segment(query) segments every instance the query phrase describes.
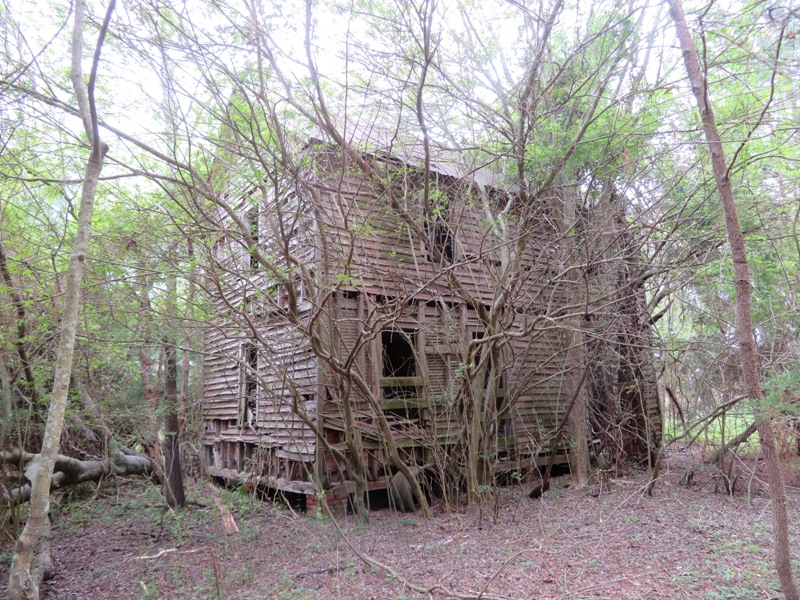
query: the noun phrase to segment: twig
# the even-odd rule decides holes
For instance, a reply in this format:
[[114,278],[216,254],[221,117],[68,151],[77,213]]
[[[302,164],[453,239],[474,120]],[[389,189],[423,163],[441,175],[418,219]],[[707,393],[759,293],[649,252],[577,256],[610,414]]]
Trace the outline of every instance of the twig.
[[295,579],[301,579],[309,577],[314,575],[325,574],[331,574],[337,572],[343,571],[354,566],[351,564],[348,565],[337,566],[317,569],[300,573],[299,573],[294,576]]
[[[162,556],[173,552],[177,552],[180,550],[177,548],[170,548],[168,549],[164,549],[153,555],[146,555],[134,557],[135,560],[148,560],[160,558]],[[186,550],[179,553],[184,554],[190,554],[200,552],[204,548],[198,548],[196,549]]]
[[650,481],[646,484],[640,487],[628,496],[619,504],[607,515],[605,519],[601,517],[600,521],[601,525],[604,521],[609,521],[612,515],[623,506],[632,498],[636,495],[646,492],[647,488],[653,483],[659,479],[666,477],[666,474]]
[[478,596],[478,600],[491,597],[485,593],[489,586],[500,574],[508,565],[527,552],[541,552],[543,544],[540,544],[538,548],[530,548],[518,551],[510,557],[498,568],[485,584]]

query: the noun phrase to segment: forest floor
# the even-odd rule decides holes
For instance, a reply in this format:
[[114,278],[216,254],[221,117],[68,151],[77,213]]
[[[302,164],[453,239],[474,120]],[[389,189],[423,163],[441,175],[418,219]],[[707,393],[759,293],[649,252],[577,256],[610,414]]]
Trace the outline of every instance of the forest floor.
[[[743,495],[715,494],[713,470],[695,474],[694,486],[681,485],[682,470],[677,464],[661,478],[652,497],[643,496],[644,474],[628,473],[611,480],[609,489],[572,489],[569,476],[558,478],[543,499],[529,500],[523,486],[502,487],[497,501],[451,511],[435,505],[433,519],[383,510],[373,512],[367,526],[351,515],[336,522],[319,514],[299,514],[286,507],[255,499],[237,490],[221,490],[222,498],[238,523],[239,534],[224,535],[219,514],[205,485],[190,487],[192,504],[176,512],[163,511],[157,488],[140,479],[106,484],[98,498],[64,499],[54,507],[53,551],[58,574],[44,587],[47,599],[257,599],[303,600],[331,598],[374,599],[424,598],[595,599],[769,599],[781,597],[772,567],[770,506],[756,476],[750,501],[745,478]],[[800,493],[796,471],[787,472],[793,548],[800,547]],[[5,589],[12,548],[0,545],[0,591]],[[365,565],[352,548],[390,567],[391,571]]]

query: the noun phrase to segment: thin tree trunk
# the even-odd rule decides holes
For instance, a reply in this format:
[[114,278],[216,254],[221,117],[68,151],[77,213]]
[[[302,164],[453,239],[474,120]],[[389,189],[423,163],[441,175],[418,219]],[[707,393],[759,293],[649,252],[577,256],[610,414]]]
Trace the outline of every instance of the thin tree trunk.
[[143,344],[139,350],[140,373],[143,387],[145,404],[147,408],[146,415],[146,425],[142,442],[147,456],[153,461],[155,474],[158,479],[162,479],[162,474],[164,460],[158,440],[159,426],[158,416],[159,412],[159,390],[153,375],[152,342],[151,322],[149,313],[151,308],[149,295],[152,286],[150,282],[141,284],[140,297],[140,306],[142,316],[146,323],[143,334]]
[[[19,357],[25,379],[25,389],[30,405],[31,418],[34,423],[39,424],[43,422],[38,394],[38,390],[36,386],[26,342],[28,335],[26,309],[22,299],[16,289],[8,267],[6,254],[2,242],[0,242],[0,274],[16,313],[17,325],[17,338],[15,342],[15,347]],[[41,433],[37,431],[37,443]]]
[[67,275],[61,333],[57,355],[52,394],[41,452],[38,458],[38,464],[31,481],[32,487],[28,521],[16,544],[9,576],[8,592],[11,600],[38,599],[42,580],[52,569],[49,559],[49,537],[50,533],[49,510],[51,479],[59,449],[67,401],[75,344],[82,273],[89,247],[92,216],[99,178],[108,147],[100,140],[94,96],[95,79],[103,42],[116,0],[110,2],[99,34],[88,84],[88,90],[84,88],[81,64],[83,49],[83,25],[85,6],[83,0],[76,0],[72,45],[72,67],[71,78],[86,133],[92,146],[84,175],[78,221]]
[[577,394],[575,404],[570,414],[569,427],[574,444],[570,457],[570,468],[576,489],[588,486],[591,469],[589,455],[589,405],[588,391],[581,381],[582,374],[585,370],[584,362],[585,348],[583,341],[584,333],[578,328],[569,330],[567,341],[570,345],[567,357],[567,374],[568,390]]
[[[748,397],[756,402],[763,398],[756,350],[751,311],[750,282],[745,243],[740,224],[721,138],[718,131],[708,92],[705,77],[700,65],[695,45],[689,30],[680,0],[671,0],[670,13],[675,24],[686,69],[702,120],[706,140],[711,156],[712,166],[724,213],[727,235],[733,258],[736,301],[736,329],[742,373]],[[766,462],[772,502],[775,564],[785,598],[789,600],[800,600],[792,572],[789,542],[785,489],[780,461],[776,451],[774,433],[771,421],[766,420],[758,425],[762,451]]]
[[164,445],[164,471],[163,486],[164,496],[169,507],[182,506],[185,502],[182,474],[181,453],[180,419],[179,414],[177,349],[174,340],[175,323],[177,315],[177,278],[173,271],[167,275],[167,312],[168,320],[163,328],[168,332],[163,339],[164,367],[164,395],[163,399],[164,429],[165,440]]
[[187,255],[191,268],[188,278],[188,288],[185,317],[188,324],[184,334],[181,366],[179,398],[179,433],[182,440],[184,438],[186,427],[186,418],[193,413],[188,400],[189,390],[189,378],[191,365],[190,358],[190,350],[193,336],[191,328],[194,321],[194,302],[196,291],[194,259],[193,241],[190,236],[187,240]]
[[165,338],[164,343],[166,358],[164,405],[164,427],[165,431],[164,456],[164,467],[163,488],[165,498],[169,507],[182,506],[185,502],[180,455],[179,419],[178,414],[177,373],[176,346]]
[[13,408],[13,395],[11,387],[11,378],[5,363],[4,359],[0,356],[0,416],[5,424],[11,419]]
[[570,416],[583,391],[590,369],[589,364],[594,357],[588,357],[587,364],[584,369],[580,380],[575,383],[575,388],[571,397],[566,406],[564,415],[562,419],[554,433],[551,441],[549,441],[550,451],[541,482],[533,488],[529,494],[529,498],[538,498],[542,496],[544,492],[548,491],[550,486],[550,480],[556,454],[564,433],[570,421]]
[[[588,445],[589,441],[589,397],[588,386],[583,385],[584,364],[586,351],[585,336],[583,329],[583,318],[579,316],[570,320],[565,333],[565,342],[567,346],[566,369],[566,378],[568,392],[577,395],[570,417],[569,427],[574,443],[570,458],[570,468],[576,488],[582,488],[588,486],[591,470]],[[574,264],[580,261],[572,232],[577,225],[576,207],[578,198],[576,187],[568,182],[564,187],[561,198],[561,218],[559,224],[569,264]],[[586,275],[578,269],[570,270],[569,293],[573,304],[586,307],[586,287],[583,279]]]

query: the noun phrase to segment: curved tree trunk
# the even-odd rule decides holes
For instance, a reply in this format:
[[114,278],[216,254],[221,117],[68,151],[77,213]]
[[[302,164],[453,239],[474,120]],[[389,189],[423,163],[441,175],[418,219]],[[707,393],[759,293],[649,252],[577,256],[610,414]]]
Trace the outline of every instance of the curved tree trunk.
[[75,344],[81,279],[90,239],[92,215],[97,187],[107,148],[100,140],[94,98],[94,86],[101,48],[116,1],[111,0],[99,35],[87,90],[84,86],[81,64],[83,52],[83,25],[85,6],[83,0],[76,0],[72,45],[72,65],[71,78],[84,127],[92,146],[83,181],[77,228],[67,275],[61,333],[56,362],[53,389],[41,452],[34,461],[34,472],[31,479],[31,502],[28,520],[16,544],[9,576],[8,592],[11,600],[38,599],[41,582],[48,572],[49,536],[49,508],[51,479],[58,456],[61,434],[67,402]]
[[[695,45],[689,30],[680,0],[670,0],[670,13],[675,25],[692,91],[697,103],[711,157],[712,166],[724,213],[727,235],[733,257],[736,309],[736,330],[742,373],[748,398],[757,401],[763,398],[752,320],[750,282],[745,243],[740,224],[721,138],[718,131],[709,96],[705,77],[700,65]],[[800,600],[792,572],[785,490],[780,461],[776,451],[774,433],[771,421],[767,419],[758,425],[762,451],[766,460],[772,502],[775,565],[786,600]]]

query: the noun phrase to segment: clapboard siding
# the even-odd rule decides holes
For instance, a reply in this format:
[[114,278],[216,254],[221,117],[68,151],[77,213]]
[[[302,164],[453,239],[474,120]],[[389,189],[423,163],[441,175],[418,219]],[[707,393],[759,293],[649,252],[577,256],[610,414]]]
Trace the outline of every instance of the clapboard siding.
[[[452,246],[452,261],[434,261],[419,234],[429,235],[437,223],[424,224],[419,171],[396,162],[375,160],[373,167],[384,176],[381,184],[354,164],[342,165],[342,154],[318,151],[304,179],[278,197],[267,194],[255,205],[252,197],[242,201],[241,211],[259,205],[258,246],[264,260],[255,267],[248,249],[228,234],[217,247],[216,263],[208,286],[220,317],[207,331],[204,370],[208,444],[223,439],[242,444],[255,444],[279,459],[309,463],[318,460],[316,471],[339,481],[338,467],[329,452],[319,449],[308,420],[318,425],[328,441],[343,450],[347,406],[372,460],[384,460],[379,417],[386,416],[398,446],[408,449],[456,444],[465,424],[466,386],[474,368],[470,344],[495,330],[503,382],[497,402],[507,456],[530,457],[547,449],[575,390],[569,390],[567,332],[584,306],[575,305],[574,279],[565,268],[579,259],[566,253],[544,207],[526,220],[507,219],[505,233],[498,234],[497,223],[488,219],[476,189],[451,177],[437,174],[433,192],[449,198],[443,208]],[[417,394],[403,407],[395,397],[384,398],[382,331],[412,331],[415,343]],[[243,382],[242,347],[253,343],[258,349],[258,409],[251,427],[241,421]],[[620,299],[607,291],[617,262],[609,259],[597,277],[605,278],[605,287],[590,281],[591,292],[606,298],[592,307],[596,319],[619,319]],[[650,414],[659,415],[653,361],[641,365],[642,394]],[[470,301],[482,304],[500,318],[487,327]],[[367,393],[337,372],[343,367],[364,380]],[[289,313],[287,286],[293,286],[300,298],[294,314]],[[653,344],[646,327],[636,334],[641,344]],[[392,201],[406,210],[412,222],[406,222],[392,206]],[[319,354],[312,349],[310,336],[318,336]],[[660,437],[660,419],[652,422]]]

